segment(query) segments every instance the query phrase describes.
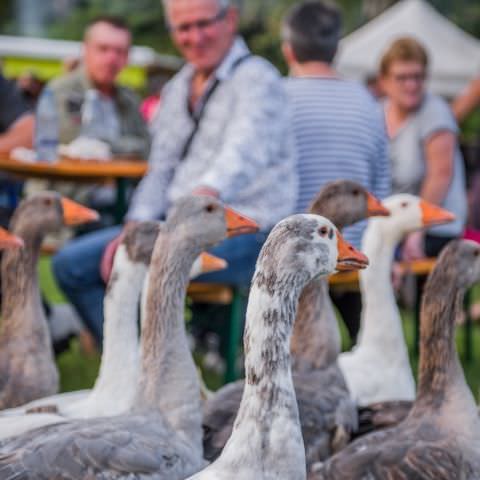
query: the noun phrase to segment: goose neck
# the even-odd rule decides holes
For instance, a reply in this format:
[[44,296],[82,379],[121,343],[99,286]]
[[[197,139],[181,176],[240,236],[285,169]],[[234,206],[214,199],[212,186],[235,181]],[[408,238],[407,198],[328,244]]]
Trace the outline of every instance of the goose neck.
[[10,331],[12,335],[23,335],[25,331],[33,332],[43,327],[39,317],[44,317],[38,284],[37,273],[37,265],[39,258],[41,245],[43,237],[39,235],[23,235],[13,227],[12,231],[23,238],[25,244],[23,248],[4,251],[2,261],[2,329]]
[[[258,457],[258,461],[264,464],[277,455],[279,447],[295,454],[299,447],[303,450],[303,443],[299,424],[297,403],[291,375],[290,358],[290,342],[297,305],[302,288],[306,283],[299,272],[281,277],[264,272],[258,269],[253,280],[247,310],[247,318],[244,338],[245,360],[245,386],[240,407],[235,422],[233,433],[224,450],[225,457],[232,455],[243,445],[248,444],[248,450]],[[286,430],[291,433],[287,441],[288,445],[274,445],[278,434],[283,437]]]
[[397,239],[393,231],[385,235],[386,230],[379,221],[372,221],[366,229],[362,246],[362,250],[369,259],[369,267],[359,273],[363,307],[362,311],[358,345],[377,344],[381,342],[390,344],[394,347],[402,344],[398,341],[399,335],[403,338],[399,313],[391,281],[391,271],[395,248],[397,244]]
[[141,342],[141,370],[136,402],[139,409],[160,411],[178,433],[185,435],[186,440],[195,444],[201,451],[201,412],[200,387],[197,372],[189,348],[185,330],[184,315],[184,305],[190,270],[195,259],[199,254],[201,249],[171,233],[160,233],[156,242],[152,256],[150,267],[145,320],[142,325]]
[[324,278],[317,278],[309,282],[303,290],[300,296],[293,332],[291,346],[292,361],[294,370],[314,369],[323,367],[335,361],[340,351],[340,336],[335,315],[328,292],[328,280]]
[[138,262],[133,262],[129,260],[125,247],[121,245],[116,253],[114,265],[104,300],[105,321],[104,326],[104,343],[99,374],[93,390],[98,392],[104,388],[108,388],[119,381],[128,388],[135,382],[138,369],[139,352],[137,339],[138,335],[137,317],[138,307],[138,300],[147,268],[145,264]]
[[[418,392],[413,415],[423,412],[425,408],[436,410],[444,406],[446,400],[449,396],[449,391],[454,384],[458,394],[459,380],[463,378],[464,390],[468,389],[461,369],[455,342],[455,316],[461,311],[463,300],[464,291],[452,292],[451,283],[443,279],[431,278],[424,294],[421,313],[420,354],[419,365],[419,379]],[[455,294],[452,302],[452,293]]]

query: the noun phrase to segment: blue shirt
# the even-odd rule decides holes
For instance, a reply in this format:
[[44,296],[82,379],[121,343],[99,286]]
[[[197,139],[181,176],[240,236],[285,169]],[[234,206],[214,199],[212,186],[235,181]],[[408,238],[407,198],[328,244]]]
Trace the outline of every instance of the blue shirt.
[[[296,77],[284,79],[290,102],[292,117],[292,125],[297,158],[297,168],[299,179],[299,192],[296,208],[296,212],[304,212],[321,187],[331,180],[346,179],[358,182],[379,198],[383,198],[390,194],[390,171],[387,153],[387,139],[383,119],[373,98],[364,87],[356,83],[337,78],[323,77]],[[366,222],[360,222],[352,227],[345,229],[345,237],[357,247],[361,246],[361,239]]]
[[206,104],[195,136],[186,155],[182,156],[185,146],[194,128],[194,121],[188,107],[191,79],[195,69],[187,64],[164,88],[160,105],[153,124],[154,136],[149,163],[149,171],[137,188],[128,215],[128,219],[139,220],[155,219],[164,215],[171,203],[200,186],[210,187],[218,191],[222,200],[232,207],[256,220],[263,229],[268,229],[281,219],[293,212],[296,200],[297,182],[286,95],[280,76],[273,66],[260,57],[251,56],[242,38],[237,38],[227,55],[209,80],[204,99],[215,82],[219,82]]

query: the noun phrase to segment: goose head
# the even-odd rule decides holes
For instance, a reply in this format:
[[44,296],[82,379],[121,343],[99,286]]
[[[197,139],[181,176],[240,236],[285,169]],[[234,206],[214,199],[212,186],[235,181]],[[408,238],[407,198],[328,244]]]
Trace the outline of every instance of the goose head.
[[348,180],[337,180],[326,184],[319,192],[310,205],[309,212],[315,214],[324,216],[332,220],[339,229],[357,222],[371,216],[388,216],[389,212],[376,197],[371,194],[361,185],[355,182]]
[[97,220],[99,218],[98,213],[62,196],[55,192],[46,191],[36,194],[22,201],[14,213],[11,222],[12,230],[24,234],[31,234],[57,231],[64,225],[72,226]]
[[368,259],[345,240],[331,221],[322,216],[310,214],[299,214],[288,217],[275,226],[263,248],[258,261],[257,270],[265,270],[273,272],[277,269],[292,273],[305,275],[304,281],[307,282],[320,276],[328,275],[338,269],[354,269],[365,268],[368,264]]
[[10,233],[6,230],[0,227],[0,249],[20,248],[24,246],[24,243],[22,239]]
[[442,268],[442,275],[443,281],[454,282],[456,289],[464,290],[476,283],[480,281],[480,244],[470,240],[457,240],[450,241],[442,251],[438,259],[436,268]]
[[253,233],[258,231],[258,224],[252,220],[223,205],[220,201],[212,197],[200,195],[190,195],[182,198],[175,203],[170,210],[165,225],[166,232],[174,232],[194,248],[200,250],[213,246],[225,238],[247,233]]
[[392,238],[393,242],[398,242],[406,235],[417,230],[453,221],[455,217],[452,213],[420,198],[410,194],[395,194],[383,200],[383,205],[390,211],[390,216],[383,218],[374,218],[370,219],[370,224],[380,226],[382,233],[382,238]]

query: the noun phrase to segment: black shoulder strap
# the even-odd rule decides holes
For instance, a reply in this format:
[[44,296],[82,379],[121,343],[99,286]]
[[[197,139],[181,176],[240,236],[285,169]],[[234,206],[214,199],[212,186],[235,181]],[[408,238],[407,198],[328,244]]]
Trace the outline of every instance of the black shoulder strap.
[[[199,127],[201,119],[204,113],[207,104],[209,100],[220,83],[220,81],[217,77],[208,91],[205,95],[201,106],[197,112],[192,112],[192,118],[194,122],[194,127],[191,133],[187,139],[185,143],[180,157],[181,162],[187,155],[189,151],[194,138],[195,137]],[[236,69],[243,61],[252,56],[252,53],[248,53],[243,56],[238,58],[232,65],[232,70]]]

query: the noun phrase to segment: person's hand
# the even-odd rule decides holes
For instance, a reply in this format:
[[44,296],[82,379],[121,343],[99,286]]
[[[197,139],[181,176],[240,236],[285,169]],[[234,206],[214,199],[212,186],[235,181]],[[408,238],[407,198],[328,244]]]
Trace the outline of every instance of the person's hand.
[[409,261],[425,258],[424,241],[424,233],[420,231],[411,233],[407,236],[402,248],[402,260]]
[[109,280],[111,273],[113,265],[114,258],[116,251],[122,240],[124,235],[124,230],[119,235],[109,242],[104,250],[101,260],[100,265],[100,274],[103,281],[107,284]]
[[197,195],[202,195],[211,196],[217,198],[219,198],[219,192],[216,190],[206,186],[199,186],[192,191],[192,194]]

